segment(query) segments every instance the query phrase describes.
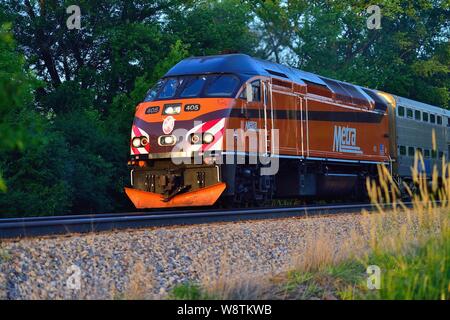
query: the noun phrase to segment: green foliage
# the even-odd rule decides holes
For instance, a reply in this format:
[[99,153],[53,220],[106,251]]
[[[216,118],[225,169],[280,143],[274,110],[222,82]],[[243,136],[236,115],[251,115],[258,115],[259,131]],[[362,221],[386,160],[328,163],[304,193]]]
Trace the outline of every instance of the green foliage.
[[189,56],[189,45],[184,45],[181,40],[176,40],[176,42],[170,47],[170,51],[166,57],[156,64],[153,74],[151,78],[153,83],[163,76],[166,72],[176,64],[185,58]]
[[327,267],[325,271],[326,274],[332,277],[337,278],[345,282],[354,283],[360,281],[365,275],[365,269],[364,265],[361,261],[353,260],[349,260],[344,262],[337,265],[332,265]]
[[250,10],[250,6],[243,1],[237,0],[227,0],[223,1],[213,0],[201,0],[193,2],[193,6],[177,12],[172,12],[171,20],[168,26],[168,31],[175,35],[189,46],[190,53],[194,55],[211,55],[223,52],[232,52],[236,51],[249,54],[253,53],[258,43],[255,32],[248,26],[252,21],[252,14]]
[[[15,50],[15,44],[10,29],[10,24],[3,23],[0,19],[0,155],[2,151],[18,149],[23,151],[26,141],[29,145],[33,140],[33,133],[37,132],[38,128],[38,122],[33,116],[33,110],[30,110],[29,106],[33,101],[32,91],[37,82],[24,68],[24,61],[23,56],[19,55]],[[0,192],[7,191],[7,186],[5,182],[2,178],[2,171],[0,165]]]
[[[340,274],[332,274],[337,288],[341,288],[340,295],[342,299],[372,299],[395,300],[448,300],[450,296],[450,233],[448,229],[441,234],[431,238],[425,243],[403,252],[394,252],[381,251],[373,253],[363,261],[358,262],[353,265],[358,267],[347,268],[345,264],[338,267],[354,273],[357,277],[347,277]],[[368,290],[366,283],[365,266],[376,265],[380,267],[381,273],[381,282],[379,290]]]
[[381,7],[381,29],[370,30],[366,26],[366,21],[370,14],[366,12],[367,7],[373,3],[366,1],[298,1],[285,4],[283,0],[255,2],[254,9],[259,19],[257,24],[261,30],[263,40],[260,52],[262,56],[270,57],[290,64],[296,67],[330,77],[385,91],[443,107],[449,107],[449,45],[450,27],[448,18],[449,12],[448,0],[436,1],[432,0],[420,1],[380,1],[376,4]]
[[185,283],[187,284],[183,284],[175,286],[172,290],[169,295],[169,299],[180,300],[197,300],[208,299],[208,297],[206,296],[198,285],[190,283]]
[[367,292],[366,296],[370,298],[383,299],[392,299],[421,300],[426,299],[439,300],[437,299],[446,300],[450,299],[450,230],[447,230],[443,235],[432,238],[426,243],[408,252],[396,255],[385,253],[380,253],[376,254],[370,258],[370,263],[380,266],[382,271],[381,280],[381,289],[373,292]]
[[[69,167],[71,161],[67,148],[67,144],[61,135],[45,130],[46,141],[38,145],[33,145],[27,148],[20,154],[16,152],[5,154],[2,164],[9,188],[7,193],[0,195],[0,216],[23,216],[50,215],[68,212],[70,205],[70,195],[72,191],[64,178],[70,175]],[[58,149],[58,157],[53,156]]]

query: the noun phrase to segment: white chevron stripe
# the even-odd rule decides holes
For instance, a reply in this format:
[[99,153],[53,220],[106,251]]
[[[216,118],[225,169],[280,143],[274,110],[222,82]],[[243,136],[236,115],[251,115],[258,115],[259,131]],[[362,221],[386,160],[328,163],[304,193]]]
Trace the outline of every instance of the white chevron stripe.
[[222,129],[223,129],[225,122],[225,118],[223,118],[219,121],[212,127],[209,130],[205,131],[208,132],[214,135]]
[[223,136],[221,136],[211,147],[207,149],[207,151],[216,150],[222,150],[223,146],[222,143],[223,145]]

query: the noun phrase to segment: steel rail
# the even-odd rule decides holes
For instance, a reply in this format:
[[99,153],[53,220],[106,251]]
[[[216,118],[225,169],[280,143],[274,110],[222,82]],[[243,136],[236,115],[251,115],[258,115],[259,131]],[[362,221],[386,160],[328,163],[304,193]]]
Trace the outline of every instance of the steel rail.
[[205,223],[276,218],[342,213],[354,213],[365,209],[370,211],[376,208],[370,204],[345,204],[343,205],[313,205],[297,207],[262,208],[223,210],[225,209],[217,209],[178,211],[135,212],[121,213],[58,216],[40,217],[10,218],[0,219],[0,238],[5,239],[73,233],[80,233],[106,231],[121,229],[199,224]]

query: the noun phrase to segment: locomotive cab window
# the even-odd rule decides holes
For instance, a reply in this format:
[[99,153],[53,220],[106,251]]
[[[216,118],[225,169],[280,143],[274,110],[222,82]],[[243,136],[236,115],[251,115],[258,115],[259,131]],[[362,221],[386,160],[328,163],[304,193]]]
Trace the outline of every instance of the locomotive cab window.
[[[257,102],[261,101],[261,82],[258,80],[251,82],[251,84],[247,84],[247,85],[251,85],[252,97],[252,101],[256,101]],[[244,86],[242,92],[238,98],[247,99],[247,93],[246,86]]]
[[230,74],[224,74],[216,75],[213,74],[209,75],[198,75],[194,76],[186,75],[174,77],[164,78],[158,81],[154,87],[148,91],[144,100],[145,102],[157,100],[166,100],[178,98],[190,98],[210,96],[213,97],[231,97],[235,94],[240,82],[239,78]]
[[185,98],[190,97],[195,97],[199,96],[202,89],[208,77],[204,76],[197,76],[199,77],[194,77],[190,79],[189,79],[181,93],[180,96],[181,97]]
[[252,85],[253,99],[253,101],[261,101],[261,85],[260,81],[255,81],[250,85]]
[[236,77],[231,75],[219,75],[212,80],[207,87],[206,92],[206,96],[210,96],[214,97],[219,96],[231,96],[236,90],[240,80]]
[[169,78],[165,83],[158,96],[158,98],[164,99],[165,98],[170,98],[174,96],[178,87],[182,80],[181,80],[174,78]]
[[407,112],[407,118],[408,118],[412,119],[413,117],[413,110],[408,108],[406,114]]
[[398,116],[403,117],[405,116],[405,108],[403,106],[399,106],[398,111]]
[[144,103],[145,102],[153,101],[164,83],[165,82],[161,79],[148,91],[144,99]]

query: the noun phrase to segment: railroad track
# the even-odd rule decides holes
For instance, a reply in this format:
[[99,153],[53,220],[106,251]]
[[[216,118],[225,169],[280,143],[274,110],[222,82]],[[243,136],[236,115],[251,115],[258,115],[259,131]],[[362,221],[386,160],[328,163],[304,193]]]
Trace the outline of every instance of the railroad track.
[[139,212],[86,215],[75,215],[40,217],[14,218],[0,219],[0,238],[5,239],[73,233],[80,233],[106,231],[121,229],[198,224],[204,223],[262,219],[278,218],[324,214],[349,213],[359,212],[363,209],[374,210],[374,206],[370,204],[343,204],[339,205],[312,205],[297,207],[264,208],[248,209],[232,209],[228,210],[220,209],[177,211]]

